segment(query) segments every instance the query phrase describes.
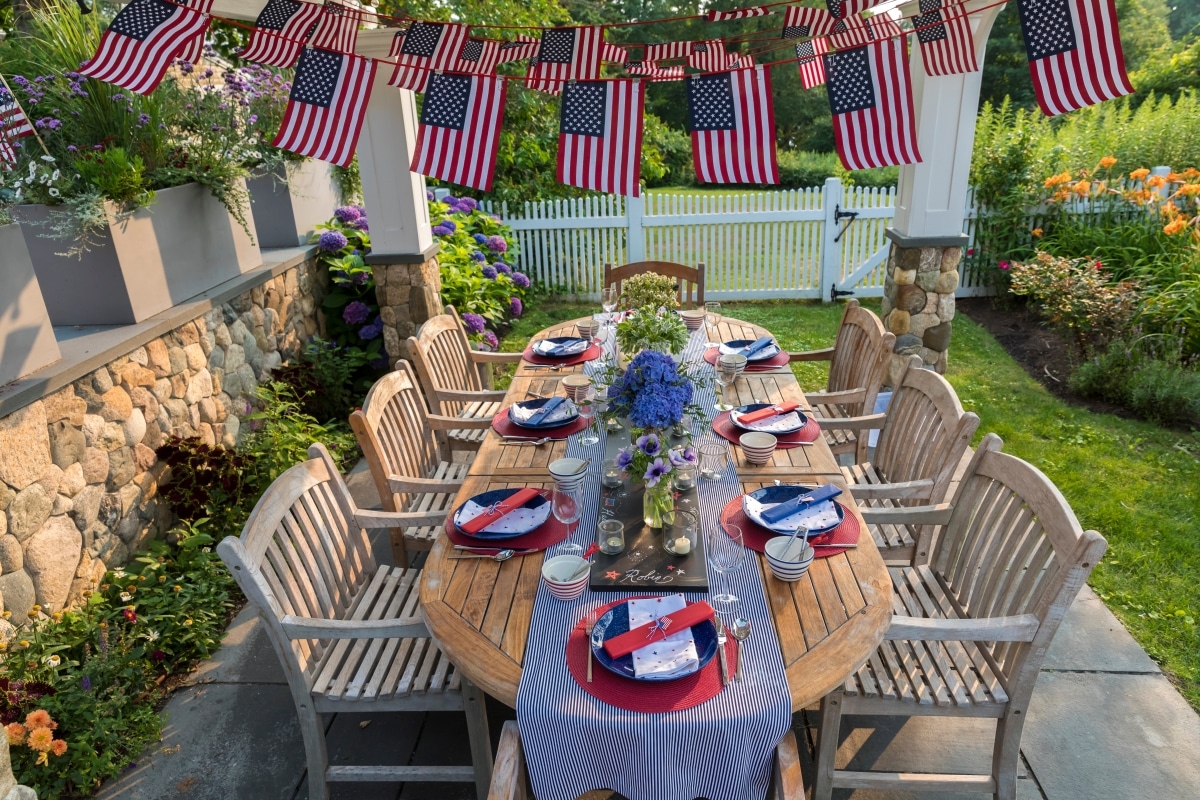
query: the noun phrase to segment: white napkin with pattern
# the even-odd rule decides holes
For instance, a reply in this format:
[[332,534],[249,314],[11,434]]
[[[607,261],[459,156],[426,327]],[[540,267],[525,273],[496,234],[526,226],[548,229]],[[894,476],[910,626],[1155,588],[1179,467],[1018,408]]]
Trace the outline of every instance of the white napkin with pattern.
[[581,353],[589,347],[589,341],[582,339],[564,343],[558,343],[547,340],[539,340],[531,347],[536,354],[544,356],[566,356]]
[[553,410],[545,413],[538,413],[540,407],[528,407],[518,403],[513,404],[510,408],[511,417],[515,420],[521,422],[533,422],[540,425],[568,419],[576,413],[576,406],[567,398]]
[[[659,641],[632,652],[634,670],[637,677],[652,675],[664,677],[678,677],[693,673],[699,666],[699,659],[691,628],[686,628]],[[633,599],[628,602],[629,626],[631,630],[686,607],[685,599],[680,593],[656,598]]]
[[802,526],[810,530],[820,530],[838,524],[838,513],[834,500],[828,500],[806,507],[791,515],[773,524],[762,519],[761,514],[762,509],[777,505],[773,503],[762,503],[746,494],[743,499],[743,507],[747,515],[755,522],[771,530],[791,532]]

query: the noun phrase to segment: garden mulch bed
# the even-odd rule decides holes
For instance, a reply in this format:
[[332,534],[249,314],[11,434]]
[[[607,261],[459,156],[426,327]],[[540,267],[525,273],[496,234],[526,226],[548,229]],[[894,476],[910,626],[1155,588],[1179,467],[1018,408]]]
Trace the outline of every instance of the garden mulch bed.
[[1082,397],[1072,392],[1068,386],[1068,378],[1078,360],[1074,345],[1069,341],[1045,325],[1033,310],[1023,303],[1010,298],[1003,304],[987,297],[959,298],[955,307],[988,331],[997,341],[1025,370],[1032,377],[1063,401],[1085,408],[1096,413],[1108,413],[1129,419],[1139,418],[1127,409],[1107,402]]

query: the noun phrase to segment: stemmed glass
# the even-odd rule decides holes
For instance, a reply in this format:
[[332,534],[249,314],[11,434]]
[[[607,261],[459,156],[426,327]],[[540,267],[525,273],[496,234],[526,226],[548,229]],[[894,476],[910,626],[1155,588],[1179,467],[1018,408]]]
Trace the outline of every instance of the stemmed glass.
[[704,303],[705,309],[705,321],[708,327],[709,346],[716,346],[720,343],[716,341],[719,333],[717,327],[722,320],[721,302],[708,301]]
[[596,391],[594,386],[587,386],[578,400],[577,405],[580,417],[585,421],[586,426],[580,440],[580,445],[589,446],[599,443],[600,439],[598,433],[594,428],[593,423],[596,410]]
[[[582,505],[579,488],[556,488],[553,493],[552,502],[552,514],[559,522],[568,526],[568,539],[571,534],[571,526],[580,519],[582,512]],[[582,552],[582,547],[576,543],[568,541],[559,547],[557,553],[577,553]]]
[[715,405],[715,409],[722,412],[732,410],[734,406],[725,402],[725,393],[727,388],[736,382],[742,371],[738,365],[724,362],[718,360],[715,371],[715,381],[720,388],[718,401]]
[[[737,525],[717,525],[710,528],[705,542],[707,562],[714,575],[723,579],[727,575],[740,567],[744,557],[743,533]],[[713,580],[710,589],[712,600],[716,601],[718,614],[730,614],[735,613],[739,598],[729,591],[730,587],[726,584],[725,591],[718,591],[718,580]]]
[[601,306],[611,322],[611,316],[618,304],[619,293],[616,286],[610,286],[602,289],[601,296]]

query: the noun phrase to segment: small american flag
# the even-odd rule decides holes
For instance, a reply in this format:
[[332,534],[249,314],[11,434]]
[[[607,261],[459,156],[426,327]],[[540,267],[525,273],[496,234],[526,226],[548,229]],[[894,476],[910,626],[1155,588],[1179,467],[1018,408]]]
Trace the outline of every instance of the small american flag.
[[[202,34],[187,41],[176,55],[177,59],[193,64],[198,63],[202,57],[206,37]],[[214,0],[183,0],[182,4],[203,14],[209,14]]]
[[557,180],[563,184],[610,193],[637,197],[640,193],[640,165],[645,85],[641,80],[620,80],[570,83],[564,87],[561,108],[557,171]]
[[492,186],[505,103],[506,80],[492,76],[471,76],[434,73],[430,75],[424,99],[415,151],[410,169],[416,173],[488,192]]
[[[671,42],[645,45],[642,61],[653,62],[665,60],[682,59],[688,57],[695,43],[690,41]],[[714,40],[717,44],[721,40]],[[705,44],[712,44],[711,41]]]
[[896,22],[886,15],[867,18],[855,16],[836,21],[829,42],[834,49],[842,50],[894,38],[902,38],[906,35]]
[[348,166],[352,160],[365,115],[376,67],[375,61],[364,57],[308,47],[302,51],[293,81],[292,89],[280,130],[271,145],[285,150],[342,166]]
[[16,100],[0,89],[0,139],[6,139],[10,140],[29,136],[34,134],[34,129],[25,113]]
[[693,42],[685,62],[688,67],[703,71],[715,71],[729,69],[737,54],[729,54],[722,39],[703,42]]
[[1134,92],[1126,72],[1114,0],[1018,0],[1019,13],[1032,80],[1039,105],[1046,115],[1053,116]]
[[599,78],[604,40],[603,27],[552,28],[543,31],[537,53],[531,62],[527,75],[527,86],[532,89],[554,94],[559,93],[567,80],[594,80]]
[[827,35],[832,33],[836,20],[829,12],[819,9],[807,7],[790,6],[785,9],[782,38],[786,39],[807,38]]
[[175,56],[195,37],[203,37],[211,22],[210,17],[193,9],[164,0],[132,0],[116,16],[103,35],[95,55],[79,70],[80,74],[115,85],[139,94],[148,94],[156,88]]
[[908,63],[905,53],[905,38],[896,38],[824,55],[827,89],[832,116],[836,147],[844,167],[851,170],[915,163],[922,160],[918,151]]
[[795,45],[795,52],[797,59],[799,74],[803,88],[811,89],[824,84],[826,79],[823,60],[820,56],[828,52],[828,41],[824,38],[816,38]]
[[344,53],[353,53],[356,45],[359,22],[363,14],[356,9],[348,8],[330,0],[326,0],[309,43],[312,47]]
[[0,165],[3,165],[4,170],[8,171],[12,169],[11,165],[16,164],[17,160],[16,152],[9,142],[2,136],[0,136]]
[[294,66],[302,47],[320,17],[322,9],[320,5],[299,0],[269,0],[257,18],[247,47],[239,54],[244,59],[266,65],[284,68]]
[[727,11],[711,10],[707,12],[707,21],[711,22],[735,20],[755,17],[764,16],[770,13],[771,9],[765,6],[754,7]]
[[397,59],[397,66],[388,82],[390,86],[417,91],[423,91],[430,70],[451,70],[455,68],[467,41],[468,26],[462,24],[417,21],[407,31],[395,33],[389,55]]
[[686,82],[694,167],[698,180],[708,183],[740,183],[773,184],[779,181],[775,144],[775,135],[770,73],[761,66],[753,69],[690,77]]
[[973,72],[979,69],[975,51],[970,22],[964,7],[952,0],[919,0],[919,7],[922,13],[912,18],[920,48],[925,71],[929,75],[940,76]]
[[624,71],[631,75],[642,77],[667,77],[680,78],[685,76],[685,69],[681,66],[673,66],[663,67],[649,61],[631,61],[623,64]]
[[512,42],[470,38],[464,43],[453,71],[478,75],[494,75],[499,64],[532,57],[536,52],[539,40],[529,37],[520,37]]
[[884,0],[826,0],[826,5],[832,16],[838,19],[853,17],[858,17],[862,12],[882,3]]

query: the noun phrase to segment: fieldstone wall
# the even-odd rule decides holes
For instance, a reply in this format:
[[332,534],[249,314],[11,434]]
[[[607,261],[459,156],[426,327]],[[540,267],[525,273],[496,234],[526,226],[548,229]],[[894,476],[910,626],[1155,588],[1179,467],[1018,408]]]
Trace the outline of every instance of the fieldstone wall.
[[891,387],[897,384],[909,356],[920,355],[926,367],[932,367],[944,375],[955,312],[955,294],[959,281],[958,268],[962,254],[962,247],[902,247],[893,243],[889,256],[881,311],[884,327],[897,336],[886,381]]
[[383,328],[384,344],[390,363],[407,356],[405,345],[407,338],[414,335],[422,323],[442,312],[440,268],[436,257],[430,257],[424,261],[416,263],[374,264],[372,269]]
[[318,332],[318,311],[322,294],[314,261],[307,261],[90,373],[67,386],[0,419],[0,604],[18,620],[24,619],[35,602],[50,614],[88,594],[109,568],[125,563],[133,552],[169,529],[174,518],[156,491],[166,466],[158,463],[154,451],[168,436],[199,437],[209,444],[235,445],[255,390],[284,359],[296,355],[309,337]]

